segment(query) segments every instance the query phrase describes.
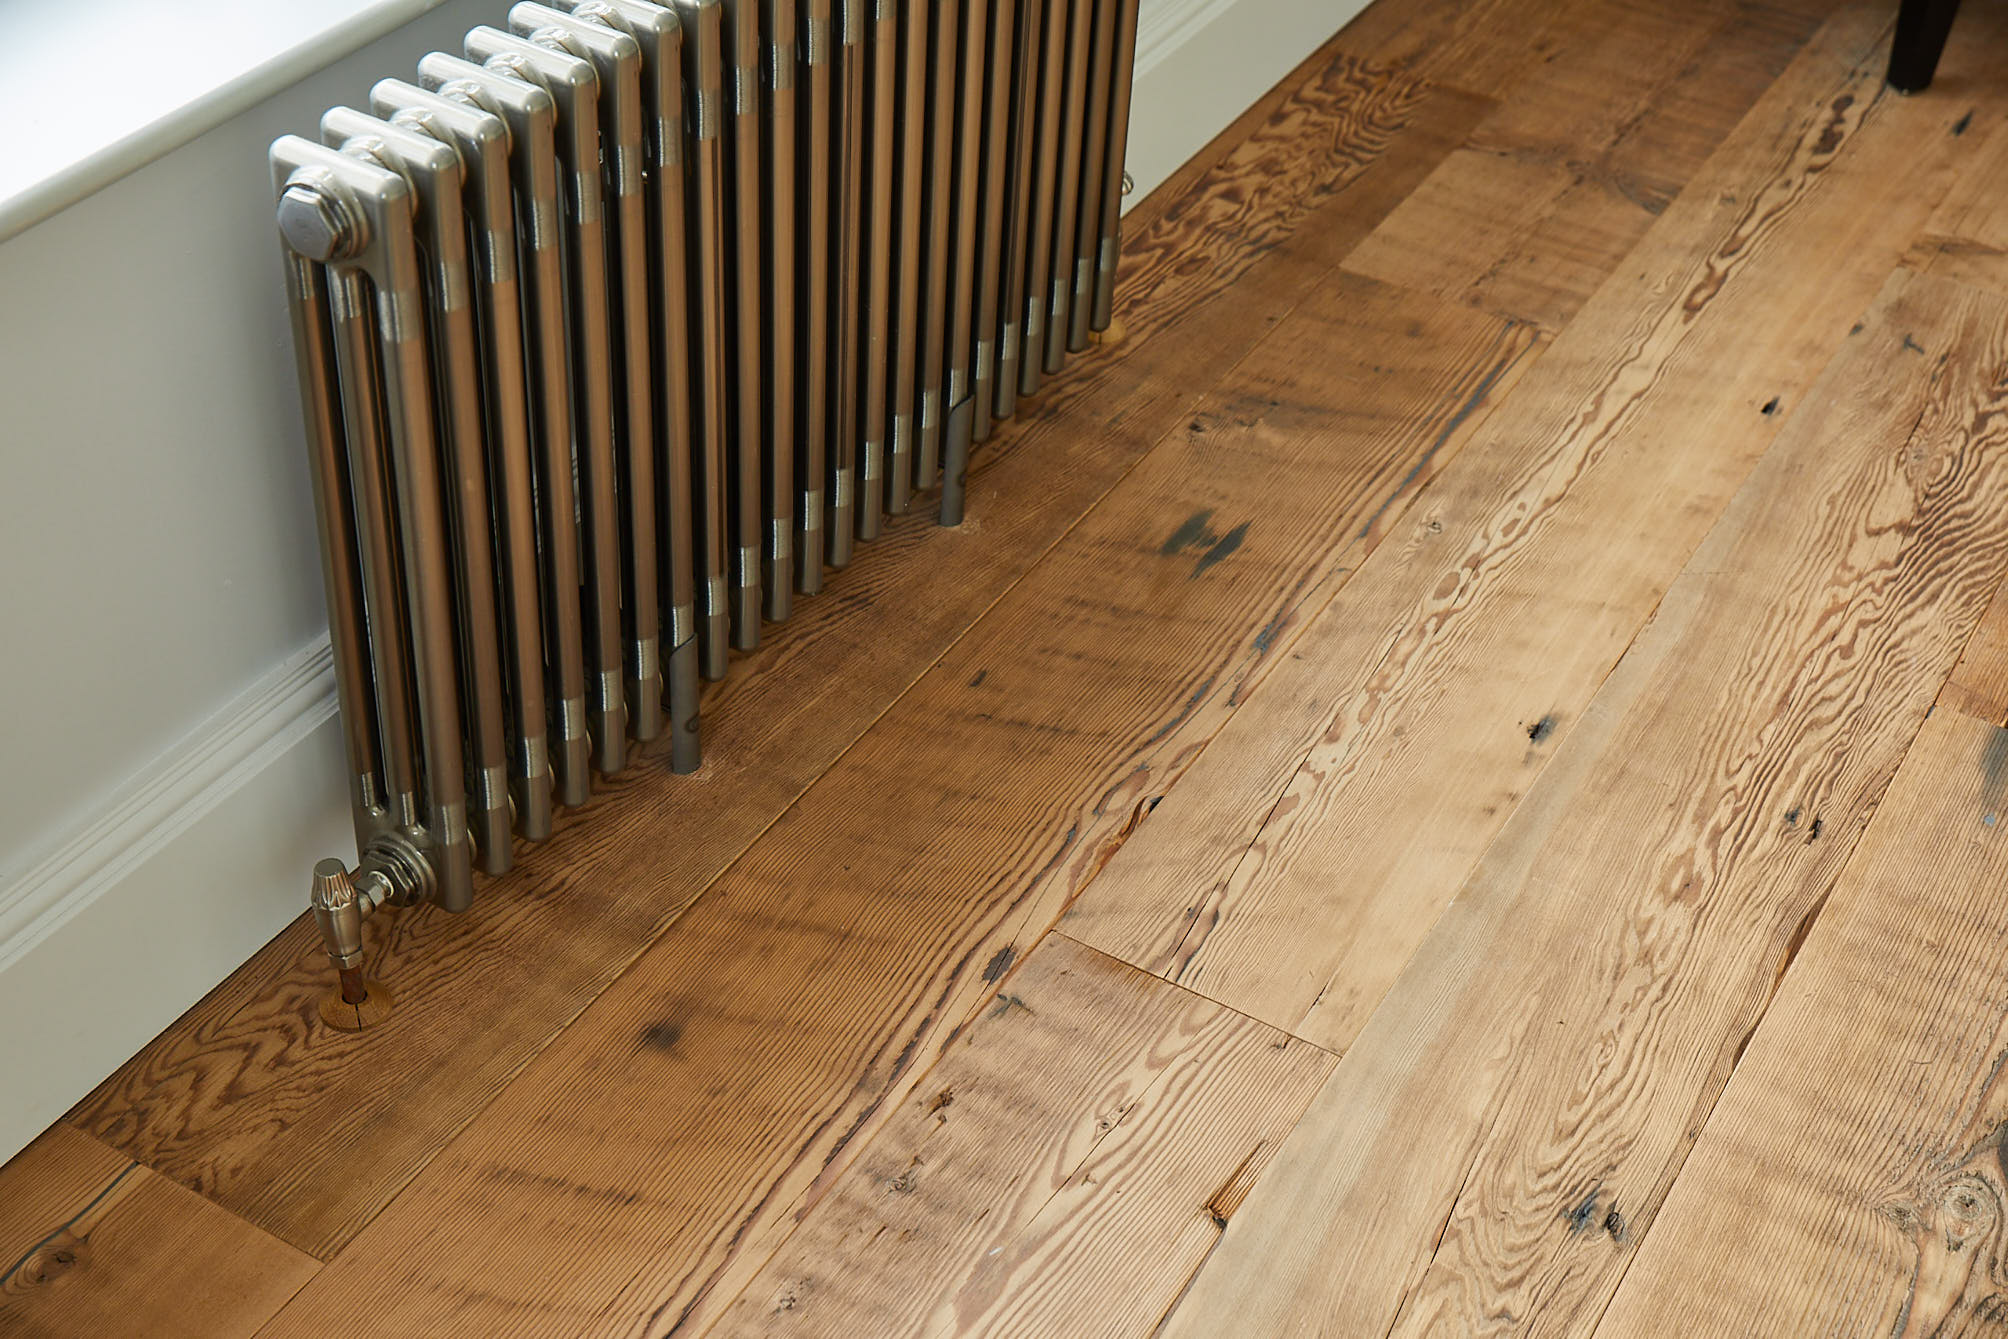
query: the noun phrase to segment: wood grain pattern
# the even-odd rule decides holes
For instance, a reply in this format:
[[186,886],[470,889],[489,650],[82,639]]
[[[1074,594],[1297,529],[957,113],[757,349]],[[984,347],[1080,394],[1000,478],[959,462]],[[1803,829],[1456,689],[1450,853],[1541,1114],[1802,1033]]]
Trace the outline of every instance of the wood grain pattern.
[[1635,246],[1656,218],[1819,25],[1807,15],[1760,6],[1707,3],[1696,6],[1607,5],[1551,29],[1559,44],[1444,163],[1362,245],[1347,264],[1362,273],[1429,291],[1557,331]]
[[1597,14],[1598,0],[1403,0],[1368,5],[1338,36],[1342,48],[1372,62],[1401,70],[1436,86],[1456,88],[1495,98],[1511,95],[1525,76],[1563,47],[1569,28]]
[[397,983],[399,1011],[380,1029],[340,1035],[321,1025],[314,1006],[328,979],[310,927],[297,924],[81,1104],[74,1118],[110,1143],[315,1255],[330,1256],[626,966],[1100,497],[1421,178],[1490,106],[1477,98],[1435,95],[1348,58],[1334,58],[1206,173],[1132,219],[1121,301],[1130,336],[1050,381],[1033,414],[976,455],[968,525],[948,532],[919,515],[898,523],[706,698],[707,766],[693,778],[670,778],[656,759],[632,767],[586,810],[564,816],[554,842],[525,851],[516,873],[485,886],[476,911],[459,919],[430,911],[372,919],[371,973]]
[[1307,1332],[1326,1326],[1393,1334],[1587,1334],[1600,1316],[1789,964],[2008,561],[2008,303],[1900,270],[1686,568],[1564,748],[1425,943],[1255,1189],[1166,1328],[1167,1336]]
[[[2008,390],[2008,269],[2008,94],[1998,82],[2008,6],[1970,6],[1929,98],[1879,95],[1889,0],[1849,3],[1776,75],[1830,0],[1381,0],[1130,216],[1123,341],[1068,369],[976,460],[974,522],[953,533],[907,517],[706,699],[713,763],[691,780],[636,768],[462,919],[421,914],[374,925],[373,953],[405,1004],[362,1039],[325,1033],[313,1012],[326,970],[304,927],[282,938],[73,1114],[119,1147],[59,1125],[0,1175],[0,1334],[345,1336],[1046,1335],[1996,1333],[2008,1315],[2001,1139],[2000,839],[2008,798]],[[1498,311],[1569,322],[1554,342]]]
[[389,1295],[369,1317],[339,1322],[355,1335],[439,1332],[446,1323],[482,1336],[703,1333],[906,1098],[921,1074],[1192,756],[1289,645],[1283,629],[1350,571],[1370,542],[1462,444],[1537,345],[1529,333],[1467,310],[1334,273],[1230,378],[832,767],[694,908],[455,1139],[268,1329],[269,1337],[325,1335],[366,1278]]
[[1799,951],[1597,1332],[1614,1336],[1791,1334],[1902,1336],[1999,1334],[2008,1316],[2008,1188],[2001,1155],[2008,1124],[2008,1023],[2001,988],[2008,923],[2008,788],[2008,732],[1943,709],[1927,720],[1860,845]]
[[1940,694],[1939,705],[1996,725],[2008,726],[2008,584],[2000,588],[1963,651],[1959,662]]
[[1053,934],[1044,940],[930,1073],[711,1332],[722,1336],[1148,1334],[1217,1240],[1235,1202],[1335,1064],[1333,1057]]
[[[1883,12],[1863,8],[1834,21],[1659,222],[1622,272],[1597,294],[1417,508],[1398,542],[1382,545],[1309,631],[1269,688],[1241,712],[1072,910],[1065,929],[1085,942],[1329,1048],[1343,1050],[1582,714],[1639,627],[1782,423],[1804,409],[1812,381],[1947,187],[1949,165],[1973,147],[1947,133],[1958,110],[1881,98]],[[1860,207],[1869,190],[1891,192],[1885,208]]]
[[253,1334],[316,1270],[318,1263],[61,1122],[0,1169],[0,1319],[0,1334],[28,1339],[222,1339]]
[[2008,169],[2008,128],[1987,89],[1961,88],[1961,77],[1956,73],[1952,81],[1934,80],[1935,95],[1979,107],[1961,131],[1985,143],[1984,155],[1972,171],[1963,174],[1932,216],[1906,261],[1911,266],[1944,278],[1954,279],[2003,295],[2008,295],[2008,202],[1998,187]]

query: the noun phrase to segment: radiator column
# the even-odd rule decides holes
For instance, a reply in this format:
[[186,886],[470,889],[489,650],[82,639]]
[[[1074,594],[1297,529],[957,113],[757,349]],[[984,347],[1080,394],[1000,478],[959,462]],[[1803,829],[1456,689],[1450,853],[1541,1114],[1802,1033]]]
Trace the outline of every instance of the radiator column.
[[797,354],[803,382],[800,396],[797,471],[801,490],[797,526],[798,590],[806,596],[821,593],[826,550],[824,527],[830,412],[830,368],[835,350],[829,336],[832,318],[832,272],[839,262],[830,206],[839,186],[833,165],[832,121],[835,117],[836,34],[832,0],[802,0],[802,66],[798,73],[797,132],[801,174],[799,250],[795,281],[800,292]]
[[978,238],[978,200],[988,27],[984,20],[984,0],[961,0],[964,8],[955,163],[954,232],[950,289],[951,303],[940,512],[942,525],[961,525],[966,508],[966,479],[974,422],[972,369]]
[[830,401],[831,430],[829,467],[828,556],[830,566],[841,569],[851,561],[856,535],[855,485],[861,411],[859,405],[863,297],[866,47],[870,0],[837,0],[840,41],[837,53],[838,132],[842,133],[837,155],[837,193],[835,297],[829,341],[835,355]]

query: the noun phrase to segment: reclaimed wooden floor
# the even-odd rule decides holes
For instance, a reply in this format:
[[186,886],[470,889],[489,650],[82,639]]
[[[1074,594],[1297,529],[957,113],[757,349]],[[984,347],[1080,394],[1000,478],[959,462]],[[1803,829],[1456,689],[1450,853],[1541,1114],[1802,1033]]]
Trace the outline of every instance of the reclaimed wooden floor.
[[278,939],[0,1173],[0,1335],[444,1339],[748,1336],[2008,1335],[2008,107],[2008,12],[1969,5],[1931,93],[1903,100],[1882,89],[1891,0],[1381,0],[1132,214],[1121,306],[1129,335],[1067,371],[976,461],[967,526],[900,521],[707,701],[708,765],[695,779],[637,766],[460,918],[418,912],[372,926],[373,971],[398,987],[393,1017],[360,1036],[329,1031],[314,1007],[327,975],[304,924]]

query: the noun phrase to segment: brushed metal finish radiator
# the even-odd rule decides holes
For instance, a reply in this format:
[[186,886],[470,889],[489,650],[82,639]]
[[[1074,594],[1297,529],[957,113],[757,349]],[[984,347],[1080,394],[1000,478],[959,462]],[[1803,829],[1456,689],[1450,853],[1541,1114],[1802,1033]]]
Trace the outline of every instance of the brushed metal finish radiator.
[[381,903],[469,906],[476,872],[506,872],[515,840],[548,838],[556,807],[585,804],[594,782],[664,735],[674,771],[699,765],[698,681],[726,674],[730,649],[748,650],[886,523],[935,488],[943,524],[961,522],[969,451],[1111,319],[1138,0],[561,0],[514,5],[504,26],[472,29],[459,56],[436,52],[370,91],[369,108],[329,110],[316,140],[287,135],[271,147],[359,856],[316,866],[312,903],[350,1005],[363,1002],[361,919]]

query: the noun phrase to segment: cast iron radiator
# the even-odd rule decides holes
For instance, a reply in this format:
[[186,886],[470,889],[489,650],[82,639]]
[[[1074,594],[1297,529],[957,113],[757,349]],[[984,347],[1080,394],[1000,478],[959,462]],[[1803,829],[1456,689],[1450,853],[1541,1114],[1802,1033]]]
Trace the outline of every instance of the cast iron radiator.
[[349,1003],[363,1002],[362,918],[383,903],[468,907],[476,870],[506,872],[515,838],[546,839],[555,807],[585,804],[594,781],[664,734],[673,770],[698,766],[698,687],[778,620],[919,496],[938,488],[941,523],[960,522],[969,449],[1110,321],[1138,0],[560,0],[515,5],[504,28],[473,28],[459,57],[437,52],[371,90],[369,110],[329,110],[318,141],[287,135],[271,147],[359,856],[316,866],[311,901]]

